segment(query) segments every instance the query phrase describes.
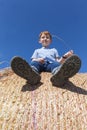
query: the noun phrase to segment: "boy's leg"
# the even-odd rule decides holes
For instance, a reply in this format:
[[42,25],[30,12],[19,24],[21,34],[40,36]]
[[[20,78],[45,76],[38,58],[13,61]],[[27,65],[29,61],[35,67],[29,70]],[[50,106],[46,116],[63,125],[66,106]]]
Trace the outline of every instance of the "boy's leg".
[[30,64],[33,69],[39,73],[43,71],[43,64],[39,62],[35,61],[31,61],[31,64]]
[[25,60],[20,57],[14,57],[11,61],[11,67],[14,72],[21,77],[27,80],[29,80],[27,81],[31,84],[38,84],[36,83],[40,82],[41,77],[38,72],[34,71],[31,67]]
[[54,73],[54,72],[60,65],[60,63],[58,62],[53,61],[55,62],[51,63],[48,62],[46,66],[45,71]]
[[69,80],[67,79],[75,75],[79,70],[81,66],[81,61],[78,56],[74,55],[73,55],[67,59],[66,60],[62,65],[60,65],[59,69],[55,71],[55,72],[51,78],[52,79],[50,79],[53,85],[61,86],[66,80]]

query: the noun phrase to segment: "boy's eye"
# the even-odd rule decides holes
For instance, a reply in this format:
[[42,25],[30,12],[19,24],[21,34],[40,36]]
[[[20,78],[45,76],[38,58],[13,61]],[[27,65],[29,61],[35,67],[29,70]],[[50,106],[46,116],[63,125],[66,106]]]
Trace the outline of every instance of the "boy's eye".
[[48,39],[49,39],[49,37],[45,37]]
[[43,39],[46,37],[41,37]]

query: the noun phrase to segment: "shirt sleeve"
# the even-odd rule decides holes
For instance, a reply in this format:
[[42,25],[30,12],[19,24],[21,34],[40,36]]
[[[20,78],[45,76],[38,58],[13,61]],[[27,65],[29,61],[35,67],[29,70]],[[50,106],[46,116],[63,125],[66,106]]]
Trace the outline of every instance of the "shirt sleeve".
[[57,49],[54,48],[55,54],[55,58],[59,58],[60,57],[58,53]]
[[31,57],[31,59],[36,58],[38,57],[38,53],[36,49]]

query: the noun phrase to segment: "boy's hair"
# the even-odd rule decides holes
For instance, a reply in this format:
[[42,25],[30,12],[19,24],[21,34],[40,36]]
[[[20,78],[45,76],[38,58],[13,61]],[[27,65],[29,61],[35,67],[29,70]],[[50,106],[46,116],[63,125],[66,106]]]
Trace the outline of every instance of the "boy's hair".
[[49,35],[51,40],[52,40],[52,35],[49,33],[51,32],[45,31],[41,32],[39,35],[39,40],[40,38],[42,35],[42,34]]

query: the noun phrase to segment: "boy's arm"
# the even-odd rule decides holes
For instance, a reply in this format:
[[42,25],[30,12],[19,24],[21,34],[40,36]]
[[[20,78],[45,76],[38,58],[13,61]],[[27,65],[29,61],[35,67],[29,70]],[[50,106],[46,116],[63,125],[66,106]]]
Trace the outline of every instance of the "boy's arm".
[[62,64],[65,60],[66,59],[62,57],[60,58],[56,58],[56,61]]
[[69,51],[63,55],[60,59],[58,58],[56,58],[56,61],[60,62],[62,64],[66,59],[72,55],[73,55],[73,50],[71,50]]
[[42,63],[42,64],[46,61],[42,58],[32,58],[32,61],[36,61]]

